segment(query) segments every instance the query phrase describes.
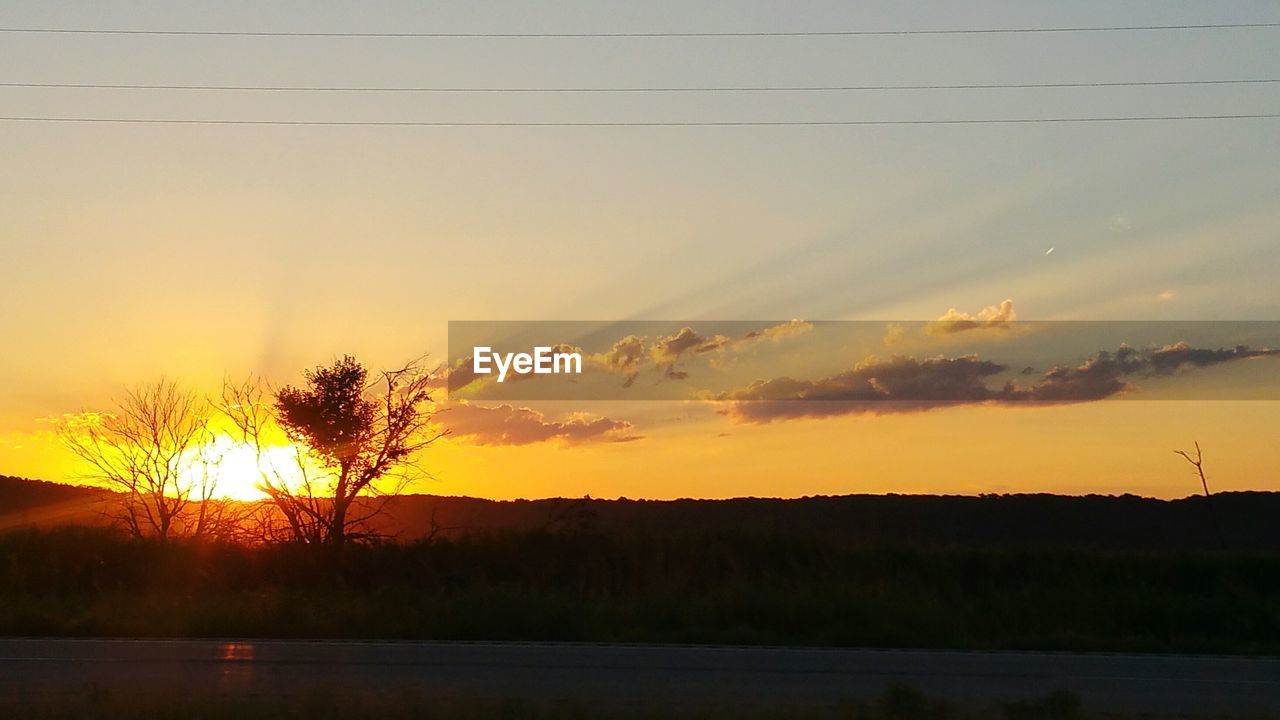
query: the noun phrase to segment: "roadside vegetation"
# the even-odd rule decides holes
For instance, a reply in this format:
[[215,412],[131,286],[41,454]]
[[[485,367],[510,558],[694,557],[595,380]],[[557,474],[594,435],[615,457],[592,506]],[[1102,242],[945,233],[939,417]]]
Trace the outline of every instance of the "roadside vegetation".
[[935,698],[908,687],[892,687],[863,702],[834,707],[782,705],[771,708],[747,707],[674,707],[669,704],[651,708],[605,709],[577,703],[535,702],[486,698],[442,698],[426,696],[409,689],[382,692],[354,691],[343,688],[317,689],[292,695],[279,695],[268,698],[254,697],[204,696],[198,692],[175,695],[159,693],[114,693],[91,687],[71,694],[0,697],[0,714],[36,720],[72,717],[100,720],[197,720],[303,718],[318,720],[580,720],[604,717],[622,720],[954,720],[1156,720],[1156,716],[1089,712],[1072,693],[1056,692],[1046,696],[977,707],[965,706]]
[[0,534],[0,635],[440,639],[657,642],[1196,653],[1280,654],[1280,557],[1273,553],[916,547],[846,544],[775,530],[668,531],[658,534],[607,532],[570,526],[562,530],[495,531],[399,543],[342,546],[138,540],[108,529],[71,527]]

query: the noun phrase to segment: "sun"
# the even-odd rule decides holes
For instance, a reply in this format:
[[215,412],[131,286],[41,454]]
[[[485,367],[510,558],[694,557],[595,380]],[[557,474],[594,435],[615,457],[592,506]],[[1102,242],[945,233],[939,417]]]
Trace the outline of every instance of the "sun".
[[258,448],[251,444],[225,435],[220,435],[201,447],[185,474],[189,475],[186,485],[197,488],[206,478],[213,483],[212,498],[246,501],[262,500],[268,496],[260,489],[265,471],[274,481],[291,485],[295,475],[300,477],[296,448],[289,445],[280,445]]

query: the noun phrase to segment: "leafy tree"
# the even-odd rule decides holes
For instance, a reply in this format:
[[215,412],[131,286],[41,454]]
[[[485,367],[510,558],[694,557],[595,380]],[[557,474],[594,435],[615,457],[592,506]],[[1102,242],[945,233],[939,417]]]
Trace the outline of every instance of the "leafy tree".
[[[352,539],[368,539],[376,535],[367,522],[382,511],[387,499],[399,493],[415,473],[414,455],[445,434],[430,428],[433,379],[418,361],[381,374],[371,383],[368,370],[351,355],[305,372],[303,386],[287,386],[273,393],[253,379],[239,385],[228,384],[224,390],[224,410],[241,431],[243,439],[259,449],[260,486],[288,524],[287,535],[299,542],[341,545]],[[284,471],[262,461],[262,451],[273,428],[278,428],[297,449],[296,466]]]

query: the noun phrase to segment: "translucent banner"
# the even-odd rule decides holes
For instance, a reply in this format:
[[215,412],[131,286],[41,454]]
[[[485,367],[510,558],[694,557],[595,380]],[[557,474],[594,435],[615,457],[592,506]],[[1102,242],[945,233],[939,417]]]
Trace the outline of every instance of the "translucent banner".
[[1280,321],[1011,321],[995,317],[911,321],[636,321],[612,322],[556,321],[468,321],[449,324],[448,388],[451,399],[502,400],[701,400],[734,404],[807,402],[959,404],[990,403],[1065,403],[1111,399],[1280,400]]

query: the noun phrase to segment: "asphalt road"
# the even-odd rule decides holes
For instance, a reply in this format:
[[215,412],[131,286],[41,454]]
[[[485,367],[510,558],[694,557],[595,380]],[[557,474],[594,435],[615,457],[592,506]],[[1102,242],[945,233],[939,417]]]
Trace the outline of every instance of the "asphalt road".
[[963,701],[986,702],[1025,700],[1062,688],[1077,692],[1088,708],[1176,713],[1233,710],[1280,718],[1280,658],[1258,658],[731,647],[536,643],[437,643],[317,641],[93,639],[0,639],[0,692],[69,691],[91,683],[118,690],[198,690],[231,693],[287,693],[321,685],[373,688],[415,686],[425,693],[454,696],[516,697],[543,700],[569,698],[588,703],[639,705],[650,703],[775,705],[780,703],[833,704],[874,695],[893,682]]

